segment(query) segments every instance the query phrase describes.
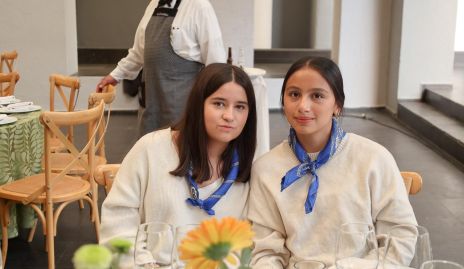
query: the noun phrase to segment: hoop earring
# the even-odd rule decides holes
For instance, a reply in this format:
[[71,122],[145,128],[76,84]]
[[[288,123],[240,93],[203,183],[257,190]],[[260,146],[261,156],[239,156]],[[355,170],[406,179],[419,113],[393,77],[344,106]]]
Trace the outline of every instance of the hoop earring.
[[337,123],[340,121],[341,113],[340,112],[337,112],[333,114],[334,119],[338,122]]

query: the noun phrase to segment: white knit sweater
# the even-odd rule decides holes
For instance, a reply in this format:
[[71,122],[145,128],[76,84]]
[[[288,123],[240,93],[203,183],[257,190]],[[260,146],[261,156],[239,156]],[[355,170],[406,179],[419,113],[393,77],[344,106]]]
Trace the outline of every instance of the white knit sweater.
[[298,180],[282,192],[280,191],[282,178],[288,171],[299,163],[286,140],[254,163],[252,171],[248,218],[253,222],[253,228],[256,234],[253,255],[253,268],[292,268],[295,262],[302,259],[313,259],[322,261],[329,266],[333,264],[337,232],[340,225],[347,222],[361,222],[374,224],[378,238],[384,238],[390,227],[396,224],[416,224],[416,220],[406,192],[400,172],[391,154],[382,146],[365,138],[349,133],[345,137],[334,156],[317,171],[319,178],[319,188],[313,212],[305,214],[304,204],[307,196],[311,178],[307,175]]
[[[100,237],[100,243],[104,244],[114,237],[122,237],[134,241],[139,224],[152,221],[159,221],[171,224],[174,227],[186,224],[196,224],[211,217],[204,210],[187,204],[185,200],[190,197],[189,186],[185,177],[175,177],[168,173],[177,167],[179,161],[175,146],[172,141],[170,128],[150,133],[141,138],[130,151],[124,159],[118,172],[111,190],[102,206],[102,213]],[[249,183],[235,183],[213,208],[216,213],[215,217],[220,218],[227,216],[238,218],[245,218],[249,187]],[[207,197],[216,190],[222,179],[210,185],[199,189],[200,198]]]

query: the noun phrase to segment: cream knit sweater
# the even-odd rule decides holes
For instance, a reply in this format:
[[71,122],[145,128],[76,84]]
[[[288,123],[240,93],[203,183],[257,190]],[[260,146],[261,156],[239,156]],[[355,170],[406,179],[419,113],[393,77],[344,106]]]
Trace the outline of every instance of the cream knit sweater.
[[[150,133],[141,138],[130,151],[124,159],[118,172],[111,190],[103,203],[100,236],[100,243],[104,244],[114,237],[122,237],[134,241],[139,223],[159,221],[171,224],[174,227],[186,224],[196,224],[211,217],[204,210],[187,204],[185,200],[190,197],[189,185],[184,177],[175,177],[168,173],[175,169],[179,161],[175,146],[172,141],[170,128],[158,131]],[[249,183],[235,183],[226,194],[213,208],[216,213],[215,218],[221,218],[227,216],[238,218],[245,218],[249,187]],[[222,179],[210,185],[199,189],[201,199],[207,197],[216,190]]]
[[[396,224],[416,224],[416,220],[406,192],[400,172],[391,154],[382,146],[365,138],[349,133],[345,137],[334,156],[317,171],[319,178],[318,194],[313,212],[305,214],[304,203],[306,199],[311,178],[306,175],[281,192],[281,180],[285,173],[299,163],[286,140],[255,162],[252,172],[248,218],[253,222],[253,227],[256,234],[253,255],[253,268],[292,268],[295,262],[302,259],[314,259],[322,261],[328,265],[333,265],[337,231],[340,225],[347,222],[363,222],[373,224],[379,239],[384,238],[390,227]],[[401,257],[407,260],[411,257]],[[382,239],[378,243],[383,244]]]

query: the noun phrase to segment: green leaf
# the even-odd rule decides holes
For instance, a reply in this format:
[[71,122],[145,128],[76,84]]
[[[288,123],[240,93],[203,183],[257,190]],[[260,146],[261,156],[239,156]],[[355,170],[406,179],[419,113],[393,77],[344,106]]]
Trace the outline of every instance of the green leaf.
[[109,241],[109,245],[111,249],[112,250],[117,253],[128,253],[131,247],[132,247],[132,243],[128,240],[121,238],[114,238]]
[[225,258],[227,257],[231,248],[231,244],[228,242],[220,242],[210,245],[205,251],[203,255],[209,259],[216,261],[221,261]]
[[251,248],[243,248],[241,252],[240,261],[241,265],[249,265],[251,261],[251,255],[252,251]]

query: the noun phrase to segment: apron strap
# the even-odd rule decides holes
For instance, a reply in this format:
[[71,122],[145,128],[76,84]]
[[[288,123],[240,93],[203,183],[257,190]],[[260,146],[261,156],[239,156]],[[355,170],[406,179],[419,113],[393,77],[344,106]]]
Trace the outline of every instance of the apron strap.
[[177,0],[174,7],[173,8],[157,7],[154,11],[154,12],[152,16],[160,16],[171,17],[175,17],[177,13],[179,5],[180,5],[181,1],[182,0]]

